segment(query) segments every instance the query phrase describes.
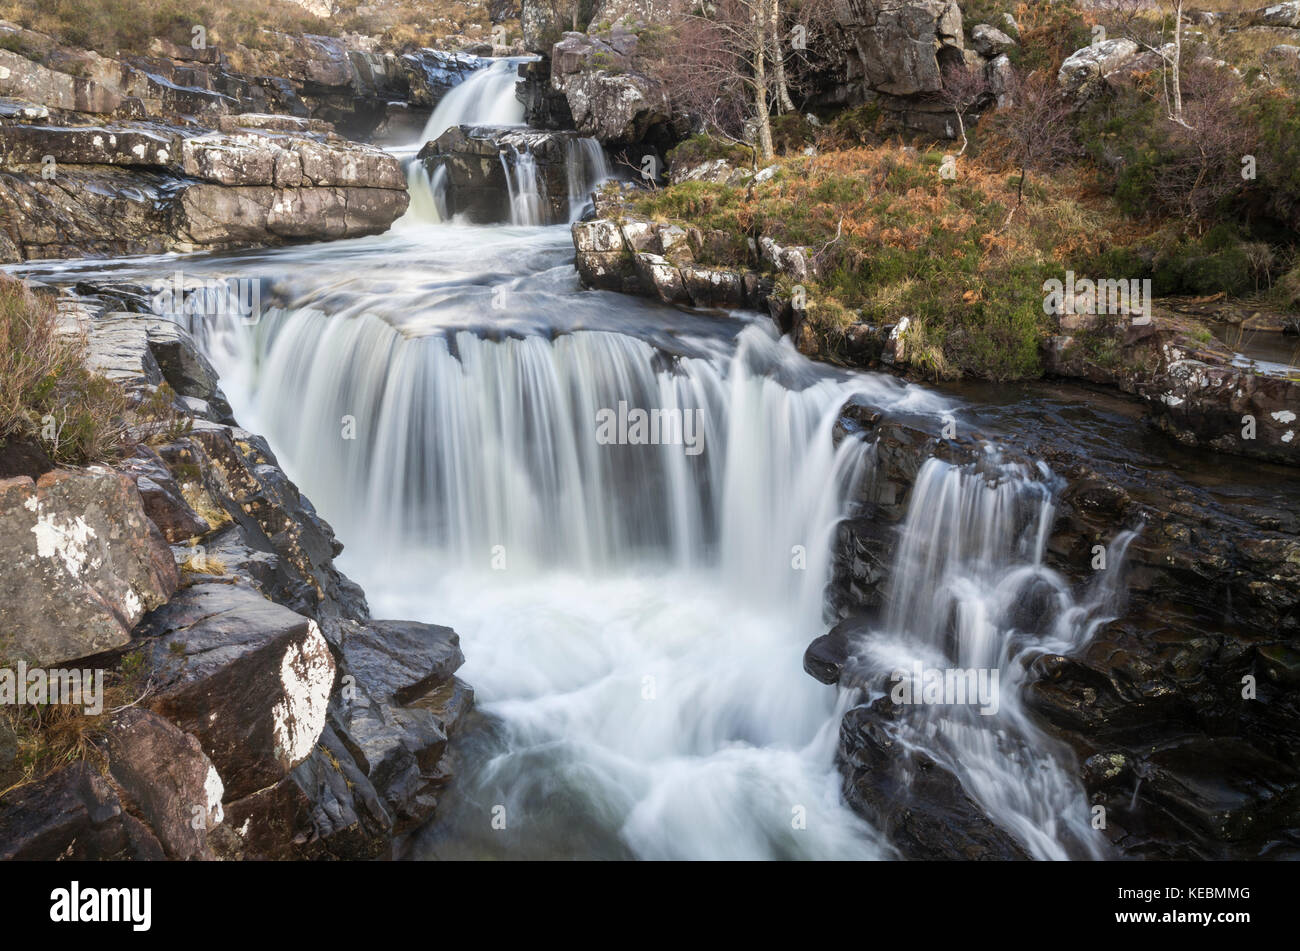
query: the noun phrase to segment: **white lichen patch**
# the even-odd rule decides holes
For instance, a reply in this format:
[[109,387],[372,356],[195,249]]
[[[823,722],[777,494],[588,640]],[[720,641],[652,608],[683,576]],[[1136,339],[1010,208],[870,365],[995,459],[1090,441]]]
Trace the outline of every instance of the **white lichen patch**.
[[204,787],[207,800],[207,809],[208,821],[213,825],[222,823],[224,816],[222,802],[224,791],[224,785],[214,766],[210,765],[205,780]]
[[1292,422],[1296,419],[1296,415],[1294,412],[1287,410],[1283,410],[1272,413],[1271,415],[1274,420],[1283,423],[1288,423]]
[[1162,401],[1167,405],[1171,407],[1175,407],[1180,405],[1184,402],[1183,398],[1170,394],[1164,394],[1162,397]]
[[70,575],[78,577],[89,556],[88,543],[90,539],[97,537],[95,531],[87,524],[82,516],[67,520],[61,525],[54,515],[39,515],[31,530],[36,537],[38,556],[42,558],[59,558]]
[[309,620],[307,637],[303,643],[291,645],[281,660],[280,674],[284,697],[272,710],[275,753],[292,765],[298,763],[311,752],[325,725],[327,704],[334,677],[334,663],[327,644],[316,623]]
[[1281,437],[1281,441],[1285,443],[1289,443],[1294,437],[1294,430],[1289,430]]

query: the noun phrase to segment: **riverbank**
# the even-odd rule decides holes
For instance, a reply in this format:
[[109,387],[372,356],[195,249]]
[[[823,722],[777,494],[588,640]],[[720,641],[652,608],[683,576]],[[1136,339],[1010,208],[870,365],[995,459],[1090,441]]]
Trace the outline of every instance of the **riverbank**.
[[85,338],[85,364],[102,386],[123,393],[115,418],[100,417],[99,427],[117,427],[117,445],[100,446],[93,465],[54,465],[37,443],[6,440],[0,496],[7,550],[0,578],[6,609],[5,668],[20,662],[43,679],[64,668],[93,672],[99,692],[93,705],[21,692],[0,721],[0,854],[7,858],[370,858],[390,855],[396,839],[428,820],[449,774],[440,764],[450,736],[472,703],[472,690],[452,675],[463,661],[456,632],[429,624],[372,619],[363,592],[333,566],[343,546],[281,469],[265,441],[235,424],[215,372],[187,332],[166,316],[150,315],[151,289],[116,286],[108,291],[38,288],[38,295],[57,298],[59,334]]

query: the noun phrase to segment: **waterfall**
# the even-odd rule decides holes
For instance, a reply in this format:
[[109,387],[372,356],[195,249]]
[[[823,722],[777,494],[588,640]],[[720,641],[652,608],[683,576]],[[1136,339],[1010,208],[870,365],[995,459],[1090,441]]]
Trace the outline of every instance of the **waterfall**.
[[965,790],[994,821],[1009,831],[1037,858],[1105,857],[1104,837],[1089,826],[1090,812],[1081,787],[1067,769],[1073,756],[1034,726],[1020,699],[1027,661],[1044,652],[1069,653],[1085,645],[1099,625],[1118,614],[1118,577],[1132,532],[1118,535],[1095,582],[1077,598],[1064,578],[1043,563],[1044,552],[1055,513],[1053,486],[1048,471],[1002,461],[993,453],[978,465],[962,467],[930,458],[918,474],[891,574],[889,604],[882,626],[859,644],[859,658],[877,673],[903,673],[920,695],[912,673],[918,664],[930,670],[997,671],[997,709],[992,715],[972,704],[925,704],[898,721],[898,737],[905,747],[923,750],[959,777]]
[[501,151],[500,159],[508,187],[511,225],[536,226],[547,223],[545,199],[540,190],[544,186],[540,179],[535,158],[528,149],[511,146]]
[[412,222],[439,223],[447,220],[446,181],[447,175],[445,167],[439,166],[430,175],[423,163],[410,158],[407,167],[407,176],[410,204],[406,213],[399,221],[404,224]]
[[524,107],[515,94],[519,64],[528,58],[504,58],[495,61],[486,68],[478,71],[452,89],[441,99],[428,120],[416,148],[439,137],[449,128],[460,125],[521,126],[524,122]]
[[[461,781],[467,791],[432,830],[416,854],[571,854],[579,826],[592,841],[574,854],[658,858],[884,858],[890,849],[840,798],[833,756],[843,700],[802,673],[800,656],[820,622],[833,531],[870,456],[858,439],[832,440],[839,407],[855,392],[885,405],[943,404],[885,376],[850,378],[817,373],[769,323],[746,326],[731,341],[673,354],[627,334],[593,330],[489,339],[468,330],[409,335],[364,312],[345,317],[300,305],[209,342],[242,416],[269,434],[278,453],[349,546],[340,564],[363,583],[377,612],[451,622],[465,637],[468,679],[505,731]],[[659,410],[664,423],[658,443],[599,439],[602,412]],[[498,836],[474,810],[476,802],[501,803],[527,833]]]
[[570,140],[567,147],[567,160],[569,219],[570,223],[580,220],[591,201],[591,193],[600,185],[614,176],[603,148],[595,138],[583,137]]

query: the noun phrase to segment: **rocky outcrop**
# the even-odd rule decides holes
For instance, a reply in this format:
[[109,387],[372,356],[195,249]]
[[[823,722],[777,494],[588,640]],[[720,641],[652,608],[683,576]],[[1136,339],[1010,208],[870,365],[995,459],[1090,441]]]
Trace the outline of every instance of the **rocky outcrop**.
[[1089,95],[1108,76],[1118,71],[1138,55],[1139,48],[1136,42],[1123,38],[1102,41],[1076,51],[1063,62],[1058,74],[1058,81],[1063,89],[1077,97]]
[[20,258],[178,251],[281,243],[285,241],[349,237],[382,232],[404,212],[409,198],[398,161],[382,150],[343,140],[318,123],[273,116],[223,117],[224,131],[195,134],[193,130],[138,122],[75,127],[30,123],[0,126],[6,172],[0,175],[0,206],[6,210],[6,242]]
[[1061,333],[1047,340],[1044,351],[1048,373],[1111,385],[1142,399],[1156,425],[1182,443],[1292,465],[1300,464],[1299,383],[1285,374],[1235,365],[1233,351],[1211,339],[1197,324],[1162,311],[1145,323],[1128,319],[1063,317]]
[[796,331],[803,307],[775,292],[775,279],[782,276],[797,285],[816,276],[817,263],[810,248],[780,246],[765,236],[749,243],[748,252],[757,267],[743,270],[719,262],[733,261],[746,254],[736,247],[736,237],[725,232],[644,220],[625,215],[617,202],[606,199],[598,203],[599,217],[572,225],[576,265],[581,281],[589,287],[651,297],[667,303],[709,309],[751,308],[767,311],[786,333]]
[[573,145],[581,136],[572,132],[542,132],[526,129],[459,126],[447,130],[442,136],[424,146],[417,157],[431,176],[440,169],[444,175],[446,208],[449,214],[463,215],[475,223],[498,223],[512,221],[511,195],[519,195],[529,187],[535,188],[543,224],[568,221],[570,162],[574,160]]
[[[1072,444],[1070,433],[1018,427],[1017,446],[1003,446],[1002,455],[1023,450],[1050,465],[1060,483],[1046,562],[1078,588],[1092,583],[1096,545],[1106,546],[1125,528],[1139,530],[1127,549],[1124,583],[1129,601],[1122,617],[1105,625],[1075,655],[1042,654],[1031,664],[1023,689],[1025,702],[1049,736],[1065,742],[1078,758],[1079,779],[1092,804],[1106,806],[1110,841],[1125,856],[1173,859],[1237,859],[1296,854],[1294,831],[1300,812],[1300,776],[1294,754],[1300,727],[1295,711],[1300,682],[1295,636],[1300,630],[1300,531],[1293,489],[1253,493],[1225,491],[1220,482],[1169,466],[1163,458],[1127,456],[1121,448],[1100,455]],[[854,638],[866,637],[887,601],[898,536],[919,467],[932,456],[972,466],[986,455],[975,433],[947,441],[929,431],[934,423],[883,416],[858,400],[843,409],[835,437],[858,436],[873,444],[873,472],[856,489],[852,516],[840,525],[826,609],[842,622],[810,645],[803,663],[822,682],[880,690],[880,684],[864,684],[852,658]],[[850,710],[841,728],[840,759],[849,803],[883,826],[902,853],[919,857],[996,854],[1000,848],[941,766],[911,761],[890,743],[892,718],[908,715],[885,699]],[[892,783],[902,769],[922,783],[920,791]],[[946,824],[955,831],[949,839],[936,832]]]
[[145,514],[138,492],[130,479],[103,467],[83,471],[55,470],[35,481],[24,476],[0,482],[0,544],[6,549],[0,559],[0,600],[5,606],[6,655],[47,667],[126,644],[132,630],[147,611],[164,603],[178,586],[179,578],[162,535]]
[[657,81],[636,71],[634,56],[638,40],[636,36],[619,26],[600,36],[567,32],[551,51],[551,86],[565,97],[575,127],[581,134],[595,138],[604,145],[632,144],[660,138],[670,140],[676,137],[667,98]]
[[[81,615],[51,605],[62,589],[33,569],[6,578],[5,605],[27,605],[47,621],[27,635],[31,658],[68,657],[117,681],[129,677],[134,704],[108,717],[103,729],[104,773],[82,762],[23,784],[0,797],[0,856],[8,858],[375,858],[390,854],[396,839],[429,821],[450,771],[444,759],[449,738],[472,704],[472,690],[453,675],[463,661],[456,632],[435,625],[370,619],[363,592],[332,565],[342,546],[278,465],[265,441],[233,425],[213,373],[190,336],[161,318],[120,309],[149,309],[151,289],[119,283],[60,297],[61,316],[87,334],[91,360],[137,400],[155,398],[164,382],[171,386],[181,425],[136,450],[115,472],[105,469],[52,473],[49,487],[18,478],[0,486],[15,497],[14,517],[52,526],[55,557],[79,569]],[[157,597],[126,593],[136,565],[171,579]],[[80,487],[70,535],[54,498],[63,483]],[[0,734],[0,777],[15,781],[9,739]],[[25,531],[18,525],[3,535],[21,546]],[[126,498],[113,512],[91,489],[111,500]]]

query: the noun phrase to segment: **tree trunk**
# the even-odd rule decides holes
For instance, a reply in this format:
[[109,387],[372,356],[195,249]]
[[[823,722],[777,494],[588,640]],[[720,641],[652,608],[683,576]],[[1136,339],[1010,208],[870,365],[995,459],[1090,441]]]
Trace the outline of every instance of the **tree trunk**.
[[1186,125],[1183,115],[1183,110],[1180,79],[1182,42],[1181,31],[1181,17],[1184,0],[1177,0],[1174,4],[1174,28],[1175,32],[1172,68],[1171,91],[1171,118],[1180,125]]
[[769,0],[769,25],[773,45],[774,79],[778,112],[795,112],[795,107],[789,92],[781,43],[779,4],[779,0]]
[[770,22],[767,10],[776,0],[760,0],[757,28],[754,32],[755,39],[754,62],[754,92],[758,139],[759,147],[765,162],[770,162],[774,156],[768,100],[768,84],[766,62],[767,31],[764,24]]

